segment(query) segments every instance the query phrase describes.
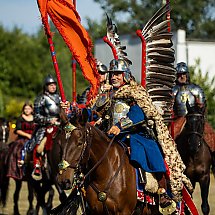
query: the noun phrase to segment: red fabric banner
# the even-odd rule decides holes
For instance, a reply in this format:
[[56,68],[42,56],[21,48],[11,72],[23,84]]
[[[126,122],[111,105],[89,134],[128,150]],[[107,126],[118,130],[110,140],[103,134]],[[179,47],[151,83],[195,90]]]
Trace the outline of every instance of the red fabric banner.
[[63,38],[68,47],[76,61],[78,62],[81,68],[83,74],[85,78],[90,82],[91,86],[91,90],[89,96],[94,97],[97,93],[98,85],[99,85],[97,77],[98,77],[98,73],[97,73],[95,60],[92,54],[92,42],[87,32],[80,22],[80,17],[73,4],[71,0],[37,0],[39,9],[41,14],[42,20],[47,36],[51,37],[52,35],[48,21],[48,16],[49,16]]

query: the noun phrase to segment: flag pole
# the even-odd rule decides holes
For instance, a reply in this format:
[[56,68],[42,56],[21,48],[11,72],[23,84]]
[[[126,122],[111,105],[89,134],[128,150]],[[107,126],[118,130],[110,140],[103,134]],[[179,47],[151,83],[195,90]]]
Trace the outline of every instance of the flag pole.
[[[76,67],[77,69],[76,64],[77,66],[75,58],[72,56],[72,105],[75,106],[76,106],[77,93],[76,92]],[[76,9],[76,0],[73,0],[73,4],[75,9]]]
[[54,47],[54,43],[53,42],[52,37],[47,35],[47,37],[49,45],[50,51],[52,58],[53,63],[56,75],[58,85],[61,98],[62,101],[65,102],[66,102],[66,99],[64,91],[62,82],[60,72],[58,65],[56,54]]

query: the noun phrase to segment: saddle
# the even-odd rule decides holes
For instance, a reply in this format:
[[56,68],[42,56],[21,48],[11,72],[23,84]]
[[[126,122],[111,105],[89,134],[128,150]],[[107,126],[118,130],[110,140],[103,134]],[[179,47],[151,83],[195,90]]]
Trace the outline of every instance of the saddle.
[[[181,117],[177,118],[174,122],[174,140],[180,135],[186,123],[186,118],[184,117]],[[171,135],[171,125],[168,126],[168,128]]]
[[[212,127],[208,122],[205,122],[204,131],[204,139],[209,147],[212,153],[213,152],[215,151],[215,132]],[[174,122],[174,140],[180,135],[186,123],[186,118],[184,117],[178,117]],[[171,128],[169,125],[169,131],[171,135]]]
[[204,132],[204,138],[212,153],[213,152],[215,151],[215,132],[212,127],[208,122],[205,123]]
[[47,152],[48,151],[52,149],[53,141],[53,140],[56,136],[58,129],[58,127],[56,126],[50,126],[46,128],[46,132],[45,136],[42,140],[40,144],[37,148],[37,151],[40,155],[44,150],[44,148]]

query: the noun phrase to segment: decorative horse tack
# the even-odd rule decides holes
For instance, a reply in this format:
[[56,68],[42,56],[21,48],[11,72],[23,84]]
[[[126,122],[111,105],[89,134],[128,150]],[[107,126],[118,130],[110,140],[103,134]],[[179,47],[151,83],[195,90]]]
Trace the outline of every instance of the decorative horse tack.
[[71,132],[77,128],[78,127],[76,127],[72,124],[71,123],[67,123],[64,127],[64,130],[67,132]]
[[176,202],[173,201],[173,203],[171,205],[164,208],[161,208],[159,205],[159,212],[164,215],[168,215],[173,213],[176,209]]
[[98,193],[97,196],[99,201],[104,202],[106,201],[107,197],[107,196],[106,192],[102,192],[102,191]]
[[64,160],[62,161],[58,164],[59,170],[59,174],[62,174],[63,173],[63,169],[64,170],[71,165],[65,160]]

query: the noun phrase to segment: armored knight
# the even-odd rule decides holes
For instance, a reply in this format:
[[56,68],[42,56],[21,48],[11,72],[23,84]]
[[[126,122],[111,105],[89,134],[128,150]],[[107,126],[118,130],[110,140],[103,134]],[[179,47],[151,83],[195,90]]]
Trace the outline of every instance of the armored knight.
[[[110,135],[117,135],[117,139],[127,144],[131,148],[130,153],[130,158],[132,163],[134,163],[135,167],[143,170],[148,173],[153,173],[157,181],[157,191],[156,189],[152,192],[159,192],[160,196],[160,206],[163,208],[170,207],[174,210],[174,203],[168,195],[167,196],[166,189],[167,189],[165,175],[166,169],[162,153],[158,145],[156,138],[153,134],[152,129],[148,128],[147,118],[144,111],[137,103],[140,96],[140,94],[138,90],[138,86],[134,79],[132,75],[129,67],[129,63],[124,59],[120,59],[116,60],[115,59],[110,62],[110,66],[109,70],[110,74],[110,82],[113,87],[111,99],[111,105],[112,115],[109,116],[110,122],[110,127],[107,133]],[[137,189],[138,191],[138,184]]]
[[[98,80],[99,78],[100,87],[99,85],[99,90],[98,94],[106,92],[108,87],[110,86],[109,83],[109,73],[107,68],[104,64],[97,60],[97,70],[99,75]],[[85,105],[87,101],[87,95],[90,90],[90,86],[85,89],[81,96],[78,95],[77,103],[79,104],[83,104]],[[92,103],[90,105],[91,107],[94,106],[94,102],[96,101],[91,101]],[[98,96],[97,98],[94,100],[97,100]]]
[[189,104],[190,108],[196,105],[196,104],[201,108],[205,106],[206,101],[205,96],[203,91],[198,85],[190,83],[189,71],[187,65],[183,62],[179,62],[176,67],[177,73],[177,81],[175,87],[173,88],[174,104],[174,113],[176,117],[186,116],[187,112],[187,105]]
[[39,95],[35,100],[34,107],[34,119],[36,124],[37,122],[37,126],[35,134],[33,135],[31,148],[32,147],[34,147],[33,152],[33,157],[34,169],[32,175],[32,177],[36,180],[40,180],[42,176],[41,173],[41,169],[40,156],[38,151],[38,147],[43,139],[45,135],[46,129],[47,126],[60,124],[59,123],[60,103],[61,100],[56,88],[56,82],[52,76],[48,75],[45,79],[44,81],[43,94]]

